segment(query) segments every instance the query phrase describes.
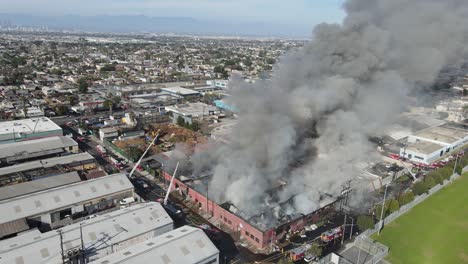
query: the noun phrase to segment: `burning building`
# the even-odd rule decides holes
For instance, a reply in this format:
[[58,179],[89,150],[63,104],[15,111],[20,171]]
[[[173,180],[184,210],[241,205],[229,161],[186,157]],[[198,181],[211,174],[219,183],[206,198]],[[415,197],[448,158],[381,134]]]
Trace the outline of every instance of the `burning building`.
[[[180,167],[174,180],[171,190],[177,192],[181,197],[185,204],[195,209],[208,220],[215,225],[229,232],[237,239],[247,242],[257,250],[265,251],[269,251],[280,242],[286,238],[286,235],[303,230],[306,226],[314,224],[321,220],[322,215],[335,211],[336,208],[345,204],[350,187],[345,188],[340,196],[335,196],[323,193],[320,202],[320,208],[305,214],[296,212],[291,208],[290,201],[286,201],[282,203],[272,201],[264,204],[262,209],[257,214],[251,215],[247,214],[230,202],[216,200],[210,193],[209,184],[212,179],[213,175],[194,176],[192,171],[186,163],[185,166]],[[166,182],[170,182],[174,169],[173,162],[166,162],[161,173]],[[271,197],[275,197],[276,193],[288,183],[279,180],[278,183],[269,190]]]
[[[194,175],[214,175],[210,178],[178,179],[178,188],[207,211],[209,215],[223,222],[261,248],[276,240],[281,233],[282,215],[290,216],[289,228],[302,225],[326,204],[331,203],[340,196],[343,183],[358,180],[363,172],[354,165],[364,162],[370,163],[378,159],[375,149],[368,139],[393,121],[397,115],[409,105],[408,94],[430,89],[441,71],[448,66],[457,67],[464,62],[468,54],[468,49],[465,44],[468,39],[468,2],[461,0],[347,0],[344,5],[346,16],[341,24],[321,24],[314,29],[313,38],[302,48],[280,58],[270,78],[261,79],[251,84],[235,78],[229,83],[230,95],[226,103],[236,106],[239,118],[230,135],[231,140],[225,145],[215,146],[201,155],[193,155]],[[355,184],[353,193],[362,200],[366,192],[360,184]],[[262,211],[266,226],[259,226],[254,219],[262,219]],[[323,194],[330,194],[333,199],[328,202]],[[276,184],[282,181],[288,183],[275,189]],[[276,218],[274,208],[280,208]],[[195,188],[197,183],[205,188]]]

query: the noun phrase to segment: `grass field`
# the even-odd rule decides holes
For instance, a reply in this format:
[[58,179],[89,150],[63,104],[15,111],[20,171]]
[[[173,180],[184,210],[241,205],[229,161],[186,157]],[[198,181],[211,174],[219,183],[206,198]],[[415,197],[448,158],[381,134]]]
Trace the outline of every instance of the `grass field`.
[[417,264],[422,263],[426,264],[435,263],[445,264],[468,263],[468,172],[451,185],[447,186],[390,224],[385,226],[380,236],[374,235],[373,238],[390,247],[390,252],[387,258],[392,264]]

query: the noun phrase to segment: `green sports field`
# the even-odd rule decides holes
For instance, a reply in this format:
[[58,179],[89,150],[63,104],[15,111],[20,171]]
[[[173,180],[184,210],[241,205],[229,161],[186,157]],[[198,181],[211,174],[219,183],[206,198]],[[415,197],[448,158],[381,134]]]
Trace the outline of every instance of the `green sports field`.
[[468,172],[451,185],[447,186],[390,224],[385,226],[380,236],[374,235],[373,238],[390,247],[390,252],[387,258],[392,264],[427,264],[436,263],[445,264],[468,263]]

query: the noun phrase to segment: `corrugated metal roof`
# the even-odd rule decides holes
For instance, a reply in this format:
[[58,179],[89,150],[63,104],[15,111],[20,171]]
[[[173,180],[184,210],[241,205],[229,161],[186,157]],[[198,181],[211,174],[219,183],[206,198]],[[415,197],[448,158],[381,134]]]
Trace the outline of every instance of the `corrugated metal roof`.
[[43,138],[39,139],[5,144],[0,144],[0,159],[3,158],[18,156],[23,156],[27,157],[28,154],[39,152],[44,152],[49,153],[49,151],[56,149],[60,149],[79,145],[71,138],[63,136],[57,136],[53,137]]
[[3,200],[36,192],[56,187],[74,183],[81,181],[80,177],[77,172],[68,172],[70,173],[61,174],[40,179],[8,186],[0,187],[0,201]]
[[[160,204],[155,202],[138,204],[103,215],[98,216],[78,223],[66,226],[61,229],[64,243],[64,249],[67,251],[81,246],[80,235],[80,223],[83,231],[83,238],[85,247],[88,251],[94,253],[87,256],[92,260],[96,259],[116,250],[120,250],[127,251],[120,242],[146,234],[153,236],[172,230],[173,222]],[[60,243],[60,237],[58,231],[50,231],[42,234],[34,230],[9,239],[0,241],[0,263],[15,263],[16,259],[21,258],[24,264],[38,264],[36,263],[58,264],[62,263]],[[133,218],[138,216],[144,223],[136,225]],[[151,213],[155,211],[159,212],[160,218],[153,218]]]
[[64,165],[73,163],[78,162],[84,162],[90,160],[94,160],[93,156],[86,152],[83,153],[73,154],[65,156],[57,157],[46,159],[28,162],[26,162],[16,165],[0,168],[0,176],[14,173],[19,172],[31,170],[41,168],[50,168],[59,165]]
[[29,227],[25,219],[20,219],[6,223],[0,224],[0,237],[2,237],[13,234],[21,232],[29,229]]
[[218,260],[219,250],[213,244],[203,231],[197,228],[188,226],[184,226],[135,245],[128,248],[92,262],[92,264],[138,264],[157,263],[174,264],[178,263],[189,264],[203,263],[208,260],[214,259]]
[[[115,193],[133,189],[133,185],[124,174],[114,174],[87,181],[79,182],[42,191],[13,198],[0,201],[0,224],[48,212],[74,204],[79,204],[94,199]],[[106,188],[104,184],[108,184],[110,188]],[[40,200],[40,205],[35,202]],[[78,191],[79,197],[75,196]]]

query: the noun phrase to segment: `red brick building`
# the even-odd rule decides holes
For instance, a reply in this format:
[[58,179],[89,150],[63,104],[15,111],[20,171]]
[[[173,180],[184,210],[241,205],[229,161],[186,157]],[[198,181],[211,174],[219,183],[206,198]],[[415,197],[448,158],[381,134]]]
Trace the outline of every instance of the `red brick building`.
[[[206,197],[206,190],[204,194],[199,191],[201,189],[199,184],[200,179],[195,180],[183,177],[174,179],[172,190],[177,190],[184,198],[188,199],[194,204],[198,204],[201,211],[211,216],[210,221],[215,222],[221,226],[228,228],[230,232],[248,242],[259,250],[268,250],[285,236],[289,232],[294,232],[303,230],[308,225],[314,224],[319,221],[320,215],[323,211],[333,207],[337,200],[332,200],[324,207],[307,215],[300,215],[292,219],[283,222],[275,226],[260,226],[249,221],[240,216],[240,212],[234,207],[227,203],[223,204],[218,204]],[[163,171],[162,174],[167,181],[170,181],[171,175]]]

